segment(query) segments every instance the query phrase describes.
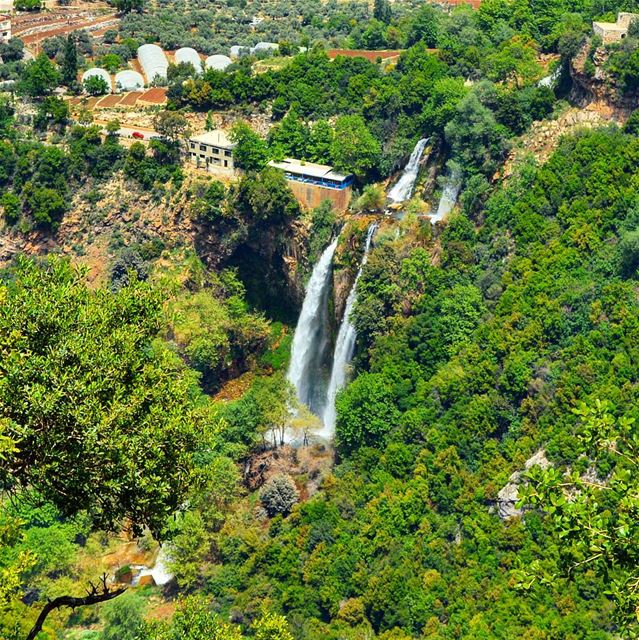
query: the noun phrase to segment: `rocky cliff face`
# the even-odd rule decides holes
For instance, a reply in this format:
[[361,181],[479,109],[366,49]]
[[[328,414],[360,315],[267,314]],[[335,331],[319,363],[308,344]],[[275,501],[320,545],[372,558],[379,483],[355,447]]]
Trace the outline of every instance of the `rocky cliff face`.
[[349,221],[342,231],[340,242],[337,249],[334,260],[333,283],[332,314],[335,326],[338,327],[342,320],[347,298],[352,287],[361,261],[364,241],[368,227],[375,218],[371,216],[364,216]]
[[613,118],[619,120],[625,120],[633,110],[639,107],[639,95],[623,95],[614,79],[605,69],[605,65],[609,58],[609,54],[604,47],[598,47],[592,56],[592,61],[594,65],[594,73],[587,73],[591,44],[588,40],[572,61],[570,67],[570,74],[573,81],[573,86],[570,98],[574,104],[584,107],[593,103],[605,105],[612,111]]

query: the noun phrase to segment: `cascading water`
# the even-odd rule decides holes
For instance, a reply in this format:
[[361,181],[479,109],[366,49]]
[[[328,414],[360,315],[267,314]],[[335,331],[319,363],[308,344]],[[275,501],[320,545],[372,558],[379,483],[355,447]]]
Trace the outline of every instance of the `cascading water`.
[[343,318],[339,330],[335,346],[331,374],[327,391],[324,412],[322,417],[323,425],[321,432],[316,434],[327,439],[333,437],[336,419],[335,400],[338,392],[345,386],[348,366],[354,354],[356,335],[356,331],[350,317],[357,297],[357,285],[363,269],[366,264],[374,235],[378,226],[375,222],[368,229],[363,257],[353,285],[349,293],[346,303]]
[[553,88],[559,78],[561,74],[561,66],[557,66],[553,72],[545,77],[538,81],[537,86],[542,87]]
[[433,225],[447,217],[456,204],[461,186],[461,178],[458,171],[453,170],[446,180],[436,213],[430,217],[431,224]]
[[407,201],[412,195],[413,189],[416,181],[419,169],[419,164],[423,154],[424,150],[429,139],[425,138],[418,141],[403,172],[401,177],[388,193],[388,198],[397,203]]
[[295,388],[298,400],[309,407],[316,415],[321,415],[324,407],[324,388],[321,367],[329,343],[328,326],[328,296],[331,279],[332,259],[339,239],[336,239],[327,247],[313,269],[293,339],[290,363],[287,378]]

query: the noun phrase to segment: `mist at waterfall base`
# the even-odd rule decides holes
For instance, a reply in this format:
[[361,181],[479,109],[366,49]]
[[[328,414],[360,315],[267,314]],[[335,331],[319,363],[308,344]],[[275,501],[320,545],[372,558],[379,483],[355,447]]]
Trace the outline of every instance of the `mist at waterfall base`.
[[430,220],[433,225],[447,217],[453,209],[457,201],[461,187],[461,177],[458,171],[452,170],[446,179],[443,190],[436,213],[430,216]]
[[330,376],[327,387],[324,376],[324,353],[329,342],[328,327],[328,301],[332,269],[332,262],[338,239],[336,238],[323,253],[313,270],[294,336],[288,375],[288,379],[294,386],[298,400],[309,407],[313,413],[322,419],[322,428],[312,435],[323,440],[329,440],[334,436],[335,420],[335,398],[346,382],[349,364],[354,354],[356,333],[350,317],[356,300],[356,291],[358,282],[368,257],[374,235],[378,225],[374,223],[368,228],[362,260],[352,287],[347,298],[344,314],[338,333],[333,354]]
[[415,146],[400,178],[388,193],[388,198],[396,203],[403,202],[411,198],[419,170],[419,166],[425,147],[429,140],[427,137],[419,140]]
[[287,377],[296,390],[298,400],[309,407],[311,411],[317,415],[322,415],[326,396],[326,385],[323,365],[327,359],[330,342],[328,311],[328,299],[331,282],[333,256],[337,246],[338,238],[335,238],[322,254],[313,269],[308,285],[293,339],[290,362]]

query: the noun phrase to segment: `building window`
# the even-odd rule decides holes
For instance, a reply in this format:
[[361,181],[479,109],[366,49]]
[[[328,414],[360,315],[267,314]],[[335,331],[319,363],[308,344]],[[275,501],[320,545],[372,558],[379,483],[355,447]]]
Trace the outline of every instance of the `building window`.
[[229,150],[225,150],[224,153],[225,156],[230,157],[232,154],[233,153]]
[[206,146],[202,144],[201,143],[199,147],[200,151],[206,151]]
[[213,154],[219,154],[220,151],[219,148],[213,147],[211,149]]
[[226,160],[224,160],[224,167],[228,167],[228,161]]
[[200,158],[204,159],[205,158],[205,154],[200,154]]
[[195,143],[191,142],[190,144],[190,148],[193,149],[195,149],[196,146]]

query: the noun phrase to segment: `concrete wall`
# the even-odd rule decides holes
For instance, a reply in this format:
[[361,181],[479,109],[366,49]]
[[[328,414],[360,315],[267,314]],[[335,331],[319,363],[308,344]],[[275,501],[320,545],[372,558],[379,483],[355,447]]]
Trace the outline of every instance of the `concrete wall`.
[[343,212],[347,209],[350,202],[352,191],[350,187],[340,190],[328,188],[292,180],[286,180],[296,198],[301,205],[308,209],[312,209],[318,206],[324,200],[330,200],[335,210],[339,212]]

